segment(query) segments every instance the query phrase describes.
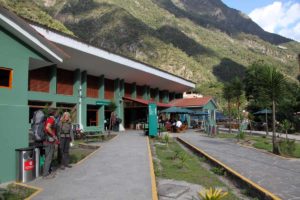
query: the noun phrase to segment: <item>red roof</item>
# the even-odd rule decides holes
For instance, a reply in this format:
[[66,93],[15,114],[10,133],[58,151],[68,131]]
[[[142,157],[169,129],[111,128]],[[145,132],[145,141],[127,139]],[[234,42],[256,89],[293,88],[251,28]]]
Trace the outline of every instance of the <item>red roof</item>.
[[207,104],[211,99],[212,101],[212,97],[208,96],[207,97],[197,98],[190,98],[176,99],[170,102],[170,103],[172,106],[183,107],[202,107]]

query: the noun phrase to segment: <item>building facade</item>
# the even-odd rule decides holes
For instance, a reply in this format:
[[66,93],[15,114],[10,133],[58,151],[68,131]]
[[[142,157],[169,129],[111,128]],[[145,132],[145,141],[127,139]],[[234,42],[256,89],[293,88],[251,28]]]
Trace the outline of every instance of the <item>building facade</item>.
[[[195,87],[194,83],[148,65],[109,52],[87,44],[69,36],[38,26],[29,24],[4,8],[0,7],[0,156],[2,160],[0,168],[0,183],[14,180],[16,173],[16,156],[15,149],[29,146],[29,138],[30,120],[35,110],[54,107],[70,111],[74,117],[74,122],[79,124],[84,131],[102,131],[104,127],[104,121],[111,112],[108,105],[113,101],[117,107],[116,114],[124,121],[128,121],[126,112],[131,112],[128,105],[132,105],[139,101],[154,102],[162,106],[182,93]],[[138,106],[134,105],[131,109]]]

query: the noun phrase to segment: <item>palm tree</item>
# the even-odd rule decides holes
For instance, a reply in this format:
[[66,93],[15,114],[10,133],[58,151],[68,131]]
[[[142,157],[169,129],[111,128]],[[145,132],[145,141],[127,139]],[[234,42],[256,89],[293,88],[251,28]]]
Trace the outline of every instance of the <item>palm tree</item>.
[[286,80],[283,74],[276,69],[276,68],[269,66],[264,66],[261,71],[260,78],[259,76],[258,82],[260,86],[259,93],[272,102],[272,132],[273,132],[272,136],[273,152],[274,154],[278,154],[280,153],[276,139],[276,106],[281,98],[284,96],[285,86]]
[[232,106],[231,108],[232,101],[234,97],[233,87],[231,83],[225,83],[224,87],[223,88],[223,98],[227,101],[227,105],[229,117],[229,133],[232,133],[231,124],[232,119],[230,118],[232,118],[231,114],[231,110]]

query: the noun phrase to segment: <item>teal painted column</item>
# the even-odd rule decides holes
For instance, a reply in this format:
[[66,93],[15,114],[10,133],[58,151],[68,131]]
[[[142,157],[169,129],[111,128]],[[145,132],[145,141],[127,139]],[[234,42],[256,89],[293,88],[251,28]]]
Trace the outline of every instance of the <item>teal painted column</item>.
[[119,79],[115,79],[114,82],[114,99],[115,103],[117,106],[116,111],[116,115],[117,113],[118,117],[121,117],[121,113],[120,102],[121,98],[120,97],[120,81]]
[[[99,125],[101,131],[104,131],[104,127],[105,113],[105,106],[104,105],[100,106],[100,107],[98,111],[98,115]],[[105,92],[104,75],[101,75],[99,78],[99,99],[104,99]]]
[[105,110],[105,106],[103,105],[101,105],[98,110],[98,118],[99,122],[97,123],[99,123],[99,127],[101,131],[104,131],[104,122],[105,116],[104,114]]
[[145,85],[143,87],[143,99],[148,100],[150,99],[149,94],[150,96],[150,91],[149,86]]
[[122,119],[122,123],[124,126],[124,103],[123,98],[125,94],[125,84],[124,80],[121,80],[119,85],[120,87],[120,118]]
[[99,96],[98,94],[99,98],[100,99],[104,99],[105,92],[105,88],[103,87],[105,87],[104,80],[104,75],[101,75],[99,78]]
[[74,72],[74,78],[73,93],[73,97],[74,95],[77,99],[76,107],[77,107],[76,112],[77,114],[76,113],[76,118],[75,122],[80,124],[80,113],[81,99],[79,93],[80,93],[81,77],[81,73],[79,69],[76,69]]
[[149,101],[151,98],[151,89],[149,85],[147,88],[147,95]]
[[[50,65],[50,82],[49,93],[55,95],[56,95],[57,91],[57,69],[56,65],[52,65],[51,67]],[[56,107],[56,101],[52,101],[52,103],[51,107]]]
[[49,93],[52,94],[56,94],[57,90],[57,70],[56,65],[53,65],[49,68],[51,69],[50,72],[50,88]]
[[169,103],[169,92],[165,90],[163,92],[163,100],[162,98],[163,103]]
[[80,99],[82,99],[81,104],[81,125],[82,123],[84,130],[87,126],[87,120],[86,122],[87,114],[87,107],[86,103],[87,87],[87,75],[86,71],[85,71],[81,73],[81,94],[82,98]]
[[159,89],[157,88],[155,88],[155,101],[158,102],[159,102],[160,98],[159,93]]
[[135,99],[137,95],[136,88],[136,83],[132,83],[132,89],[131,94],[131,98],[134,98]]

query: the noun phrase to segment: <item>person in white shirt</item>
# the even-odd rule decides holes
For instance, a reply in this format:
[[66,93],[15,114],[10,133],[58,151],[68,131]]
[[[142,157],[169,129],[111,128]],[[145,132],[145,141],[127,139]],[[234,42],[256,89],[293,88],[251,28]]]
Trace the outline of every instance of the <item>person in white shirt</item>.
[[182,123],[179,119],[176,123],[176,128],[180,128],[182,125]]

